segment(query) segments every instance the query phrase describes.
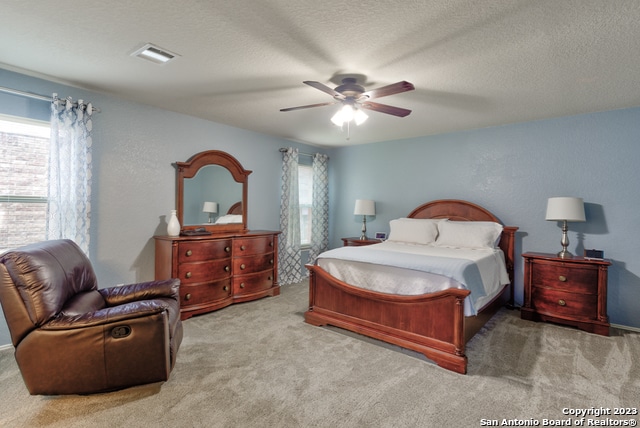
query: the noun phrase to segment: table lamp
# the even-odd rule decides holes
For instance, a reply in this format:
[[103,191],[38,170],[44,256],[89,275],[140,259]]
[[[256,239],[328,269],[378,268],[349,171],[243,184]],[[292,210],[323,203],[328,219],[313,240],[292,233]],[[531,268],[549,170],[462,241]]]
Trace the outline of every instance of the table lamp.
[[574,197],[553,197],[548,199],[546,217],[546,221],[562,221],[562,233],[561,244],[563,249],[556,255],[561,258],[572,258],[573,256],[567,249],[569,242],[567,234],[568,226],[568,222],[582,222],[586,221],[583,198]]
[[375,215],[375,202],[372,200],[366,200],[358,199],[355,204],[354,215],[362,215],[363,219],[362,232],[360,238],[362,240],[367,240],[366,233],[366,215]]
[[203,211],[204,212],[209,214],[209,216],[208,223],[212,223],[213,218],[213,214],[216,214],[218,211],[218,203],[216,202],[204,202]]

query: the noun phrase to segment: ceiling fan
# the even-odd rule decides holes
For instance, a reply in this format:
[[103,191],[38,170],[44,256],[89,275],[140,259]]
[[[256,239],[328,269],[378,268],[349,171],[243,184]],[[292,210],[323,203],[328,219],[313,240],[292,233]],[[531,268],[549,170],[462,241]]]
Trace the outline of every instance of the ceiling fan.
[[335,100],[331,102],[321,103],[281,109],[280,111],[289,111],[338,104],[343,104],[343,108],[332,118],[332,122],[339,126],[344,123],[348,123],[353,119],[358,124],[362,123],[367,117],[361,109],[366,109],[375,111],[400,117],[404,117],[410,114],[411,110],[370,101],[371,99],[379,98],[413,90],[415,89],[413,84],[406,81],[402,81],[372,90],[366,91],[365,88],[357,83],[357,79],[352,77],[347,77],[342,79],[342,84],[333,89],[317,81],[304,81],[303,83],[322,91],[332,96]]

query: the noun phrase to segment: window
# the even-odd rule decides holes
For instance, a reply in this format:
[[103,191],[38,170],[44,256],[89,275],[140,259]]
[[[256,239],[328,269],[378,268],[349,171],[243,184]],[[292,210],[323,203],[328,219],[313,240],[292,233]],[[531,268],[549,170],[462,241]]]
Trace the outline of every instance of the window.
[[313,168],[309,165],[299,165],[298,168],[300,216],[301,234],[301,246],[311,246],[312,217],[313,182]]
[[46,239],[47,198],[48,190],[48,168],[50,125],[46,122],[0,115],[0,253],[9,249]]

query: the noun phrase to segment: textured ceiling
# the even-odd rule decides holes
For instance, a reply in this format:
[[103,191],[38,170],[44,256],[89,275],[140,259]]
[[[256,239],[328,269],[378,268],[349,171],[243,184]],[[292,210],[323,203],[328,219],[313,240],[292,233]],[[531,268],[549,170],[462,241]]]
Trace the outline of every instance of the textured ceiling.
[[[263,133],[320,146],[338,146],[399,139],[640,105],[640,0],[353,0],[348,2],[333,0],[109,0],[61,0],[36,3],[22,0],[3,0],[0,15],[0,67]],[[281,113],[281,108],[332,101],[331,96],[301,83],[311,79],[335,87],[331,77],[352,73],[365,75],[368,81],[359,83],[370,89],[404,80],[414,83],[416,90],[379,99],[383,103],[413,110],[405,119],[371,111],[365,125],[351,127],[350,136],[329,122],[336,105]],[[178,60],[159,66],[129,55],[148,41],[180,55]]]

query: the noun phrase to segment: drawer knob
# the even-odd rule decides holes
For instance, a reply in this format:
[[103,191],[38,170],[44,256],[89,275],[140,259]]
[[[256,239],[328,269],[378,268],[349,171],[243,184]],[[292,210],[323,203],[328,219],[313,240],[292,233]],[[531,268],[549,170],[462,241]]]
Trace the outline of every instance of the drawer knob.
[[188,292],[185,296],[185,301],[187,301],[191,299],[192,295],[189,293]]
[[245,283],[241,283],[240,286],[240,288],[245,288]]
[[229,289],[229,287],[228,286],[224,286],[223,289],[224,291],[228,291]]
[[271,281],[272,280],[272,276],[268,276],[268,280]]
[[560,275],[558,279],[560,280],[558,281],[565,282],[567,281],[567,277],[566,276]]
[[241,264],[240,267],[241,270],[244,270],[246,268],[245,264]]
[[187,250],[186,252],[186,256],[189,257],[192,255],[192,250]]
[[241,245],[240,249],[243,250],[245,250],[245,246],[243,245]]
[[225,248],[225,252],[229,253],[231,250],[232,249],[228,246],[226,247]]
[[273,264],[274,262],[274,261],[272,258],[270,261],[270,264]]
[[273,241],[270,241],[269,244],[270,247],[273,247],[274,243],[273,245]]
[[561,306],[566,306],[566,301],[562,299],[560,299],[559,301],[558,299],[558,304]]
[[230,267],[229,266],[225,266],[224,269],[227,273],[228,272],[230,271]]
[[185,275],[186,278],[191,278],[192,274],[191,272],[187,272]]

